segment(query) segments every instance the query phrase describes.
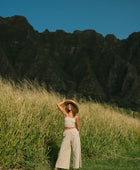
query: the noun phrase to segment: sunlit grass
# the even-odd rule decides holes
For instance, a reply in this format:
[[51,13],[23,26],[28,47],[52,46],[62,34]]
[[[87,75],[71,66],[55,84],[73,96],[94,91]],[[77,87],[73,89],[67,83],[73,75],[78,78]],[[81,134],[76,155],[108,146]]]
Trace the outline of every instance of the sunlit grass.
[[[39,166],[39,165],[44,166],[54,165],[59,149],[62,138],[62,133],[64,129],[63,124],[63,116],[56,106],[56,103],[66,98],[53,91],[47,92],[43,86],[40,86],[36,83],[31,83],[25,80],[24,83],[15,85],[15,83],[11,81],[7,81],[0,78],[0,166],[11,168],[21,168],[19,167],[33,168]],[[140,140],[140,121],[129,116],[122,114],[108,106],[102,106],[101,104],[91,101],[89,102],[80,100],[78,103],[80,110],[79,114],[81,127],[81,132],[80,134],[82,150],[82,159],[85,160],[91,159],[110,158],[115,157],[123,151],[131,150]]]

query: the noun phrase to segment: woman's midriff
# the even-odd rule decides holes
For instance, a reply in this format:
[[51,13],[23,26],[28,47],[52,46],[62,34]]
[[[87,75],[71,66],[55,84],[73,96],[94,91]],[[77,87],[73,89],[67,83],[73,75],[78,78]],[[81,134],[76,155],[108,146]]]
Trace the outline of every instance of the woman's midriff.
[[70,129],[74,129],[76,127],[65,127],[66,130]]

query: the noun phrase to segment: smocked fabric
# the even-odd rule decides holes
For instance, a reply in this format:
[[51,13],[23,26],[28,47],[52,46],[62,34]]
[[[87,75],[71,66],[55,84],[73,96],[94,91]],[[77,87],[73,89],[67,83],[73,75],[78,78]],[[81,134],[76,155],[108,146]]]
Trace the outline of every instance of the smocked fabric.
[[72,128],[74,129],[65,130],[63,133],[64,138],[63,139],[60,150],[59,154],[55,167],[65,169],[69,169],[70,165],[70,158],[71,152],[71,148],[72,146],[73,156],[73,168],[77,169],[81,167],[82,166],[81,157],[81,149],[80,138],[79,133],[76,128]]
[[75,118],[67,117],[66,118],[65,116],[64,122],[64,126],[67,127],[75,127],[75,121],[76,123]]

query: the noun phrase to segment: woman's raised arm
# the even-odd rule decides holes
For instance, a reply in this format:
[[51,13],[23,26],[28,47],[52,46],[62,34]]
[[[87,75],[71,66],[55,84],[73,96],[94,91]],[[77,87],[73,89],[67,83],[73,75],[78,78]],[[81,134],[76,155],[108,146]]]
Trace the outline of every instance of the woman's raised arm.
[[65,101],[64,101],[57,103],[57,106],[59,109],[64,115],[65,116],[67,116],[67,112],[66,111],[61,105],[65,103]]

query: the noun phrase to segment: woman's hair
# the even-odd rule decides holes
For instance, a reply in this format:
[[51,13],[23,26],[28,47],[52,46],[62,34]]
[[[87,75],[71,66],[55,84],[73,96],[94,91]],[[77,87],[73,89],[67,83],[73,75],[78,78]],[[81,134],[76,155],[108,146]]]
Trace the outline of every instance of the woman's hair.
[[67,103],[66,106],[65,110],[68,112],[69,112],[68,107],[67,109],[68,104],[71,104],[73,106],[72,109],[73,115],[74,117],[77,113],[77,110],[73,104],[71,103]]

